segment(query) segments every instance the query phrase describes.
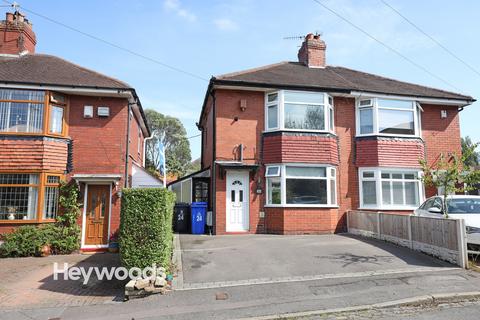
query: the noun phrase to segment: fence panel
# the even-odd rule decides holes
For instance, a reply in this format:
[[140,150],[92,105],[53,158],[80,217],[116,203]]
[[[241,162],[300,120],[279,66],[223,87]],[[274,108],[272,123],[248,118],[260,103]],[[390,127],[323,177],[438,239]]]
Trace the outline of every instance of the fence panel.
[[441,259],[460,266],[466,269],[467,265],[466,232],[463,220],[424,217],[396,214],[390,214],[378,212],[358,211],[349,211],[347,214],[347,224],[348,232],[362,236],[380,239],[390,242],[432,255]]

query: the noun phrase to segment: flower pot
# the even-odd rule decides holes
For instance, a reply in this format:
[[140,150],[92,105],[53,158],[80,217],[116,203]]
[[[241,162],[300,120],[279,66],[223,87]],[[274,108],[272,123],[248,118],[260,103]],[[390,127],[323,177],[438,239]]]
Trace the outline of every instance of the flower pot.
[[118,242],[111,242],[109,243],[108,252],[113,253],[118,253],[119,251],[119,246]]
[[10,213],[8,216],[8,220],[15,220],[15,216],[14,213]]
[[50,255],[51,253],[51,249],[50,245],[44,245],[43,247],[42,245],[41,251],[41,255],[42,257],[46,257]]

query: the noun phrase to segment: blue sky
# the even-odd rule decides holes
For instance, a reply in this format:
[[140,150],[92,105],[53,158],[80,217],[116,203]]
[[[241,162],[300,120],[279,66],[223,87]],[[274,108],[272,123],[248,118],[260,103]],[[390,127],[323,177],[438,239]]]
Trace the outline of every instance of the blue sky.
[[[188,0],[104,1],[18,0],[21,6],[147,56],[206,78],[211,76],[287,60],[295,61],[300,40],[284,40],[283,37],[303,35],[309,32],[321,31],[327,44],[327,64],[344,66],[402,80],[453,91],[458,91],[415,67],[369,38],[311,0],[282,1],[266,0],[198,1]],[[195,123],[198,119],[206,88],[207,82],[173,71],[61,27],[27,12],[27,17],[33,22],[38,41],[37,52],[53,54],[127,82],[136,88],[144,106],[180,118],[190,136],[198,134]],[[480,100],[480,77],[447,54],[430,40],[409,25],[379,0],[350,1],[346,0],[320,0],[343,16],[461,90]],[[413,1],[385,0],[428,33],[475,68],[480,71],[478,31],[480,27],[480,1]],[[468,135],[480,142],[479,122],[480,118],[480,103],[476,103],[461,112],[462,136]],[[193,138],[191,144],[193,158],[200,156],[200,138]]]

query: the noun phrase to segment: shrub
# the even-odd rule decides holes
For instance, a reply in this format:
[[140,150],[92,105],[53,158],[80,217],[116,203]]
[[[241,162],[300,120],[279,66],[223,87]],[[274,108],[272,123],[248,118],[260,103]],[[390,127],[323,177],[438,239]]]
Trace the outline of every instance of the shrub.
[[144,268],[153,264],[160,265],[167,267],[171,263],[173,234],[172,227],[172,219],[175,194],[165,189],[143,188],[138,189],[123,189],[119,240],[121,261],[123,266],[127,268],[137,267]]
[[52,254],[69,254],[79,249],[80,243],[80,229],[76,222],[79,212],[78,191],[75,184],[70,184],[62,183],[60,187],[60,193],[59,204],[60,208],[56,223],[42,225],[38,227],[34,226],[23,226],[18,228],[12,233],[4,236],[4,242],[0,247],[0,257],[14,257],[37,256],[41,254],[41,250],[44,245],[49,245]]
[[21,226],[12,233],[5,236],[5,240],[4,244],[0,248],[0,256],[5,257],[17,257],[34,256],[39,254],[42,247],[44,243],[44,235],[40,232],[38,228],[34,226]]

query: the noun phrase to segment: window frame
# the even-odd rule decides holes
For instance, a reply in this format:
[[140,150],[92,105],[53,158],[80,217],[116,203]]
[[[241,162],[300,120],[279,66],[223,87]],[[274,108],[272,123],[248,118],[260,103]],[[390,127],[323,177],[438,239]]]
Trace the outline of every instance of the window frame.
[[[19,170],[15,171],[1,171],[0,174],[35,174],[39,176],[38,184],[32,185],[38,189],[37,208],[36,215],[35,219],[22,220],[24,219],[4,220],[0,219],[0,224],[15,224],[48,223],[54,222],[57,220],[55,218],[49,219],[51,218],[45,219],[43,218],[44,214],[44,207],[45,193],[46,187],[53,186],[59,186],[61,183],[55,184],[47,183],[47,176],[58,176],[60,181],[64,181],[65,177],[63,173],[54,172],[50,172],[32,171],[28,170],[24,171]],[[14,184],[10,185],[6,184],[2,184],[2,186],[19,186]],[[58,208],[57,211],[58,214]]]
[[[425,187],[421,180],[422,173],[421,169],[409,168],[372,167],[361,167],[358,171],[359,202],[359,210],[414,210],[420,207],[425,201]],[[402,185],[403,199],[404,203],[406,202],[405,189],[405,182],[416,182],[418,189],[418,205],[410,206],[412,205],[403,205],[393,204],[393,198],[391,198],[391,205],[383,205],[383,197],[382,182],[385,181],[403,181]],[[363,195],[363,181],[375,181],[376,200],[376,204],[364,204]],[[412,174],[416,177],[412,180],[403,178],[401,179],[386,179],[381,177],[382,171],[385,173]],[[363,176],[363,172],[373,172],[375,176],[364,178]]]
[[[314,91],[288,90],[277,90],[265,92],[264,103],[264,122],[265,120],[264,132],[287,131],[298,132],[326,133],[335,134],[335,116],[334,97],[326,92]],[[288,101],[286,102],[301,105],[323,106],[324,124],[324,130],[303,129],[285,128],[285,92],[299,93],[323,94],[323,103],[300,102]],[[268,112],[268,108],[275,105],[277,106],[277,127],[268,128],[269,121]],[[277,100],[270,102],[268,100],[268,96],[272,94],[277,94]],[[330,119],[330,110],[332,113],[332,122]]]
[[[329,164],[316,164],[294,163],[284,163],[280,164],[270,164],[266,165],[265,173],[269,167],[280,167],[280,176],[275,176],[265,177],[265,207],[301,207],[306,208],[310,207],[317,208],[338,208],[338,200],[337,167]],[[290,178],[295,179],[324,180],[326,181],[327,199],[327,204],[288,204],[286,201],[286,180]],[[324,177],[320,177],[304,176],[306,177],[295,176],[289,177],[286,173],[286,168],[289,167],[323,168],[325,168],[326,173]],[[269,180],[280,182],[281,199],[280,204],[269,204]],[[335,189],[334,196],[335,203],[332,203],[332,192],[331,188],[332,186],[331,182],[332,180]]]
[[[422,138],[421,121],[421,113],[423,110],[420,103],[414,100],[384,97],[378,97],[366,96],[364,97],[357,97],[355,104],[356,132],[356,137],[373,136],[405,137],[411,137]],[[380,123],[379,114],[379,109],[384,110],[409,111],[413,113],[414,135],[406,134],[384,133],[379,132]],[[372,111],[372,115],[373,133],[361,133],[360,112],[362,110],[369,109],[370,107]],[[379,100],[387,100],[409,102],[412,104],[412,110],[404,109],[379,106]],[[367,105],[361,105],[361,101],[371,100],[371,104]]]
[[[0,90],[23,91],[30,91],[43,92],[44,94],[43,100],[31,100],[9,99],[0,99],[0,102],[20,103],[31,104],[42,104],[43,108],[42,113],[43,119],[41,132],[14,132],[0,131],[0,134],[4,135],[23,136],[40,136],[63,137],[68,136],[68,127],[69,105],[70,104],[68,96],[64,94],[47,90],[26,89],[8,88],[0,88]],[[63,114],[62,133],[60,134],[50,132],[50,115],[52,106],[63,108]],[[63,101],[54,100],[54,96],[60,96],[65,97]]]

